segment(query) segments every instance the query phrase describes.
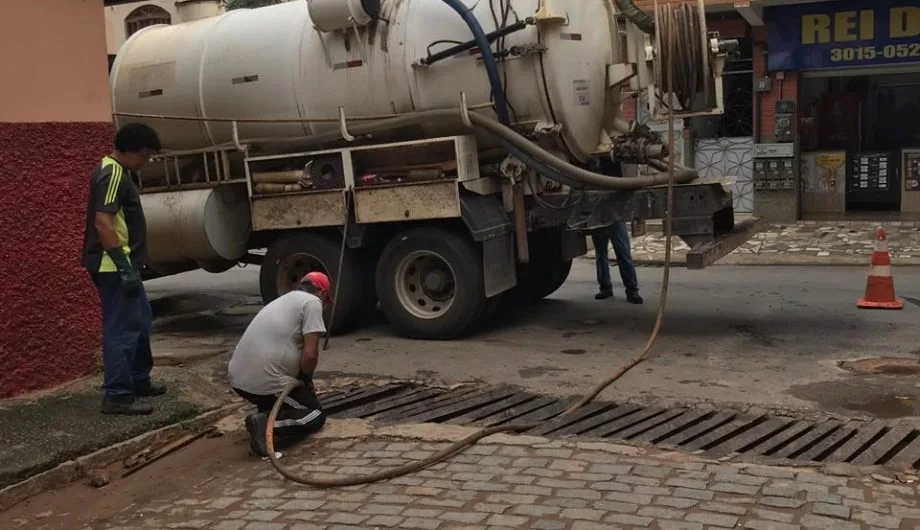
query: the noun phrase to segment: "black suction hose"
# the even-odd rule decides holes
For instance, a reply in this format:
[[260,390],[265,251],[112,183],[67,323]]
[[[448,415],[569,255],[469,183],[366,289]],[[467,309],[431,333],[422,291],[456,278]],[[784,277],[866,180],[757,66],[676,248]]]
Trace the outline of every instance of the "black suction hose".
[[641,30],[648,34],[655,34],[655,21],[654,17],[636,6],[633,0],[616,0],[616,4],[621,13]]
[[505,125],[510,125],[509,115],[497,63],[493,54],[487,37],[479,22],[468,8],[459,0],[444,0],[442,1],[456,11],[467,24],[482,55],[495,101],[495,110],[500,122]]

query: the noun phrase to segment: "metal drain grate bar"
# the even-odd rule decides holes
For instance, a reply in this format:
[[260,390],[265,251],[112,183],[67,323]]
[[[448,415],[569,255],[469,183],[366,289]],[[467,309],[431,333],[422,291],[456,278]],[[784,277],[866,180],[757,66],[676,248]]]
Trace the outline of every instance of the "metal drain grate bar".
[[[561,400],[553,398],[547,405],[515,418],[511,421],[507,421],[502,423],[533,423],[548,421],[562,413],[576,402],[578,398],[574,397]],[[528,434],[533,434],[533,431],[529,431]]]
[[478,393],[478,395],[471,396],[459,403],[455,402],[408,418],[409,420],[419,422],[433,422],[442,423],[468,412],[496,402],[513,395],[513,391],[505,390],[487,390]]
[[810,429],[805,431],[801,436],[794,439],[790,442],[771,455],[780,458],[786,458],[795,459],[798,455],[832,434],[840,426],[839,422],[833,421],[815,425]]
[[410,404],[418,403],[438,396],[442,393],[440,390],[426,389],[405,389],[407,390],[376,402],[369,403],[361,407],[347,411],[340,417],[347,418],[370,418]]
[[883,463],[882,458],[900,442],[906,438],[914,429],[906,425],[900,425],[893,428],[884,436],[869,448],[853,460],[853,463],[857,465],[873,465]]
[[[459,425],[467,425],[493,416],[500,417],[509,418],[519,414],[523,414],[539,406],[534,403],[541,398],[522,393],[516,393],[511,396],[494,403],[466,413],[460,416],[450,419],[445,423]],[[546,402],[551,403],[551,399]]]
[[813,446],[808,450],[796,456],[798,459],[810,461],[822,461],[834,451],[849,440],[856,434],[856,430],[849,427],[849,425],[845,425],[826,438]]
[[417,423],[440,423],[485,427],[515,423],[533,423],[539,425],[526,434],[556,437],[576,437],[641,441],[701,452],[712,457],[742,455],[813,462],[851,462],[858,465],[887,465],[901,469],[917,468],[920,458],[920,429],[910,424],[889,424],[881,421],[844,423],[835,420],[815,422],[765,415],[751,415],[728,410],[646,407],[640,405],[594,402],[565,417],[558,417],[579,398],[574,396],[560,398],[519,391],[508,386],[488,387],[465,386],[452,389],[443,389],[400,383],[372,387],[359,387],[333,391],[319,396],[328,415],[337,418],[362,418],[378,423],[410,422]]
[[664,413],[631,425],[625,428],[615,431],[605,430],[609,433],[602,436],[604,437],[615,436],[622,439],[633,440],[638,436],[645,433],[656,429],[661,426],[666,425],[675,419],[685,415],[685,409],[669,410]]
[[540,436],[551,434],[562,435],[577,434],[579,431],[579,425],[588,420],[611,409],[615,408],[614,404],[601,402],[594,402],[588,404],[571,414],[559,419],[554,419],[541,426],[529,431],[529,434]]
[[793,423],[791,420],[779,418],[770,418],[751,429],[728,439],[707,451],[712,456],[723,456],[737,452],[745,452],[765,441],[783,432]]
[[695,411],[688,411],[673,419],[650,430],[635,436],[634,440],[653,443],[659,443],[664,440],[685,429],[691,428],[710,417],[714,412],[707,410],[699,410]]
[[513,423],[527,423],[546,420],[564,411],[568,404],[559,401],[555,398],[545,397],[540,397],[521,406],[510,409],[504,413],[495,416],[491,418],[486,418],[476,422],[476,424],[484,427],[488,427]]
[[392,394],[400,391],[403,386],[394,384],[381,387],[372,388],[347,394],[334,400],[327,405],[323,405],[328,414],[332,415],[341,410],[345,410],[352,407],[372,402]]
[[736,417],[730,422],[724,424],[691,441],[684,444],[685,448],[691,450],[710,450],[725,441],[741,434],[755,427],[767,419],[764,417],[757,417],[745,414]]
[[744,451],[746,453],[760,454],[770,456],[776,455],[780,450],[801,437],[805,435],[815,427],[811,422],[797,421],[776,435],[766,439]]
[[675,432],[670,436],[655,443],[659,443],[683,446],[704,435],[732,421],[737,414],[732,411],[719,411],[693,426],[685,430]]
[[634,405],[624,406],[617,409],[623,409],[619,417],[591,429],[582,433],[584,436],[604,438],[614,436],[621,438],[626,438],[620,433],[638,426],[652,422],[666,412],[666,409],[656,408],[644,408]]
[[914,431],[915,437],[908,444],[889,460],[886,464],[896,469],[904,469],[917,468],[920,461],[920,436],[916,436],[918,432]]
[[464,389],[460,389],[457,393],[443,392],[428,399],[406,403],[398,407],[381,414],[376,415],[373,419],[385,423],[405,421],[415,415],[452,402],[464,398],[466,395],[475,393],[476,388],[468,388]]
[[[832,462],[849,462],[864,451],[870,445],[882,437],[887,431],[884,423],[879,421],[874,421],[860,428],[855,424],[856,434],[826,457],[823,461]],[[882,429],[886,429],[884,433]]]

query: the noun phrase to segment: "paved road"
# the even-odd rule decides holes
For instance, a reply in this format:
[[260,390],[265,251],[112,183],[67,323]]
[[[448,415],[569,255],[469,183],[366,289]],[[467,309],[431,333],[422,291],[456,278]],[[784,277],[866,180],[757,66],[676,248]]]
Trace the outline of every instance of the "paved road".
[[[747,267],[717,266],[701,271],[673,270],[666,319],[652,358],[604,394],[609,398],[671,404],[708,402],[720,405],[889,418],[920,415],[917,399],[916,366],[881,368],[891,374],[860,375],[837,366],[839,361],[888,356],[917,359],[920,352],[920,307],[909,303],[903,311],[881,312],[858,310],[854,304],[865,288],[866,267]],[[582,392],[640,351],[653,325],[659,300],[660,268],[640,268],[639,275],[646,304],[640,307],[626,304],[621,290],[614,300],[594,301],[593,263],[579,260],[565,286],[542,303],[506,316],[492,328],[465,340],[449,342],[412,341],[395,337],[385,322],[332,341],[332,348],[321,356],[321,376],[356,375],[427,379],[450,382],[472,381],[515,384],[541,392],[572,394]],[[197,272],[149,282],[150,294],[161,297],[180,292],[189,300],[208,295],[253,302],[257,297],[257,266],[217,275]],[[182,351],[198,347],[228,351],[250,317],[202,317],[161,326],[158,332],[158,351]],[[920,268],[895,268],[895,279],[899,294],[920,299]],[[221,371],[226,354],[215,365],[216,374]]]
[[[391,481],[342,489],[320,490],[299,486],[282,479],[266,462],[244,457],[246,442],[233,436],[233,440],[204,440],[168,461],[161,462],[100,492],[76,485],[55,496],[47,494],[0,516],[0,527],[39,530],[87,529],[98,530],[141,530],[147,528],[176,528],[220,530],[368,530],[388,528],[431,530],[531,529],[536,530],[612,530],[623,529],[692,530],[741,528],[751,530],[835,530],[914,529],[920,522],[917,485],[876,483],[871,477],[855,478],[811,470],[718,463],[685,456],[613,444],[519,438],[488,441],[427,470]],[[372,437],[359,439],[324,440],[285,454],[282,460],[301,474],[360,475],[424,458],[447,447],[448,443]]]

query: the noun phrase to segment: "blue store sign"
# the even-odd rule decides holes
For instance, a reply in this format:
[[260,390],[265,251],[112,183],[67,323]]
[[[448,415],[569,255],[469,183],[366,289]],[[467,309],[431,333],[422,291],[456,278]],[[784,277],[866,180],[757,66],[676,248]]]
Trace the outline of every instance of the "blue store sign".
[[786,71],[920,62],[920,7],[917,0],[845,0],[768,8],[765,13],[768,27],[769,60],[768,67],[770,71]]

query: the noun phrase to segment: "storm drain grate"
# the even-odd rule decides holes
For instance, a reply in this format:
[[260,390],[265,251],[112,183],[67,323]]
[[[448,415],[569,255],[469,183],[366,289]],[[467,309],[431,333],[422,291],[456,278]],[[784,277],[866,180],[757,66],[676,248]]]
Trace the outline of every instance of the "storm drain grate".
[[748,414],[727,410],[645,407],[637,405],[595,402],[564,418],[553,419],[576,401],[576,397],[556,398],[534,394],[509,387],[462,387],[449,390],[401,383],[379,386],[354,388],[329,392],[319,395],[325,410],[332,418],[362,418],[381,424],[404,423],[439,423],[483,427],[488,427],[513,423],[543,423],[526,434],[554,437],[570,436],[638,441],[659,445],[675,446],[688,451],[700,451],[709,456],[718,457],[734,454],[821,463],[850,463],[858,465],[884,465],[901,469],[920,468],[920,430],[905,424],[831,420],[815,422],[765,415]]

